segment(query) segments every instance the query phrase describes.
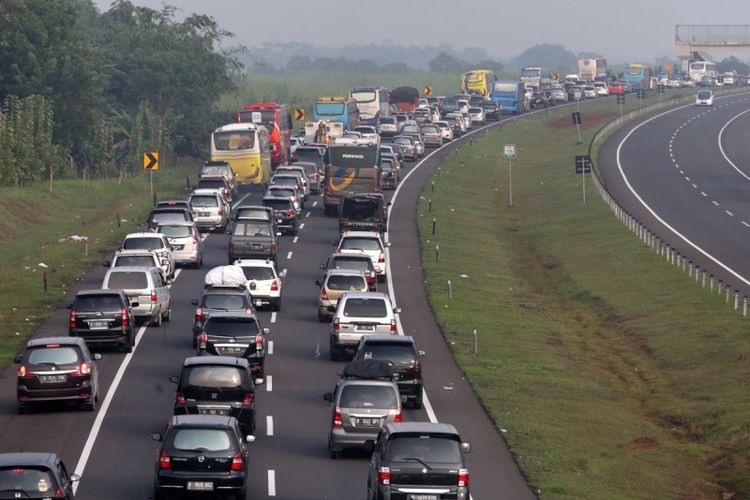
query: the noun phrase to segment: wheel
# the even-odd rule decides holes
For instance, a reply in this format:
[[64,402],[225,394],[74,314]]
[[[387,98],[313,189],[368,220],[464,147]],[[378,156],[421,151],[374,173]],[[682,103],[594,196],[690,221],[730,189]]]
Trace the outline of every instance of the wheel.
[[90,399],[84,403],[84,410],[92,412],[96,411],[97,407],[97,402],[98,398],[95,393],[94,395],[92,395]]
[[332,446],[332,444],[329,438],[328,447],[331,459],[336,459],[340,458],[341,454],[341,450],[335,450]]
[[127,353],[131,353],[133,348],[134,343],[134,339],[132,331],[128,333],[128,336],[124,344],[123,343],[120,347],[121,352]]
[[151,325],[153,326],[160,327],[162,324],[162,313],[158,313],[155,317],[151,319]]
[[162,320],[168,322],[172,321],[171,320],[171,307],[168,307],[168,308],[165,314],[162,315]]
[[166,493],[162,491],[159,487],[155,485],[154,488],[153,500],[165,500],[168,498],[167,497]]

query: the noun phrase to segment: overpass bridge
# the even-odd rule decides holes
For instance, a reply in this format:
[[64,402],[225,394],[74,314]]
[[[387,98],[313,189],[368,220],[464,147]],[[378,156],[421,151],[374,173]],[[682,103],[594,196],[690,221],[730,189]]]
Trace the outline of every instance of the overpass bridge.
[[682,59],[689,59],[694,52],[731,52],[750,51],[750,25],[675,25],[675,41],[677,49],[677,55]]

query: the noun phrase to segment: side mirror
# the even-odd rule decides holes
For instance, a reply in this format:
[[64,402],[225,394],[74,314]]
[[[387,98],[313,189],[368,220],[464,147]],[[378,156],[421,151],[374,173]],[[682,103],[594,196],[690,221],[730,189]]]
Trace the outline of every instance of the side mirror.
[[333,393],[329,392],[328,392],[323,395],[323,398],[325,401],[333,403]]
[[471,445],[469,442],[465,441],[464,441],[462,442],[461,443],[461,448],[464,453],[470,453],[471,451]]
[[76,482],[80,481],[81,477],[79,474],[72,474],[69,476],[69,480],[72,482]]
[[102,262],[102,266],[105,267],[110,267],[111,265],[111,261],[107,260],[106,260]]
[[255,441],[255,436],[253,435],[247,435],[245,441],[248,443],[254,443]]
[[393,309],[394,313],[400,314],[402,311],[403,310],[399,307],[396,307]]
[[160,442],[161,442],[163,438],[161,434],[159,433],[152,433],[151,435],[150,433],[150,438],[155,441]]
[[268,327],[264,327],[262,330],[262,332],[265,336],[266,335],[270,334],[270,329]]
[[73,304],[67,304],[66,307],[68,309],[72,309]]
[[421,357],[426,356],[426,352],[422,350],[418,350],[418,355]]
[[179,382],[179,377],[174,375],[172,376],[170,376],[169,379],[170,382],[176,384]]
[[196,306],[198,305],[198,301],[197,299],[194,299],[191,301],[191,305]]
[[21,355],[16,355],[13,360],[13,361],[15,364],[19,364],[22,362],[23,358],[23,356]]
[[321,280],[317,280],[316,279],[315,284],[320,287],[321,286],[322,286]]
[[93,353],[93,355],[92,356],[95,361],[98,361],[102,359],[102,357],[101,353],[100,353],[96,352],[98,353]]
[[375,449],[375,444],[373,440],[366,440],[363,446],[364,450],[369,454],[373,453]]

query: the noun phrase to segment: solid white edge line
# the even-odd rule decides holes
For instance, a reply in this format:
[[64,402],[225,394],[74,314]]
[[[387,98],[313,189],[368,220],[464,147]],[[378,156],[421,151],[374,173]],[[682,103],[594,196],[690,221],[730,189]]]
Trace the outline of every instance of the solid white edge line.
[[268,471],[268,496],[276,496],[275,472],[275,470],[271,469],[270,469]]
[[644,125],[673,112],[691,107],[692,103],[687,105],[678,107],[656,115],[642,122],[631,129],[621,141],[618,145],[617,149],[616,158],[618,169],[625,185],[631,193],[652,216],[671,232],[705,257],[726,271],[746,285],[750,285],[750,281],[745,278],[725,264],[701,248],[669,224],[656,213],[634,189],[623,169],[621,158],[622,147],[632,134]]
[[736,115],[729,120],[721,129],[718,136],[718,144],[720,151],[726,162],[730,164],[739,174],[747,180],[750,180],[750,176],[746,174],[736,165],[730,160],[723,147],[722,143],[722,139],[725,129],[733,122],[738,118],[746,113],[750,112],[750,108]]
[[266,416],[266,428],[267,426],[266,432],[267,436],[273,436],[274,434],[274,428],[273,417],[269,415],[270,416]]
[[266,392],[272,392],[272,376],[270,375],[266,375],[265,378]]
[[[148,326],[142,325],[136,336],[135,343],[131,353],[127,353],[123,359],[116,373],[104,399],[98,411],[94,422],[85,443],[78,461],[75,468],[74,473],[84,478],[83,472],[84,472],[108,409],[124,376],[126,370],[135,353],[140,342]],[[75,481],[72,486],[74,495],[82,481]]]

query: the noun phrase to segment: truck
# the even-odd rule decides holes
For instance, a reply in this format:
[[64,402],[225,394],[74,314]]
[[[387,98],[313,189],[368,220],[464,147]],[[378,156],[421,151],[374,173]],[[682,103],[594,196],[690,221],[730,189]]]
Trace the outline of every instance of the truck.
[[500,80],[495,83],[490,97],[498,104],[501,113],[506,113],[517,114],[525,112],[528,108],[528,103],[526,99],[525,89],[522,83],[517,80]]
[[305,123],[305,143],[310,144],[314,143],[325,144],[331,143],[336,137],[339,137],[343,134],[344,126],[343,122],[332,122],[321,120],[317,121],[309,121]]
[[419,92],[416,88],[410,87],[397,87],[391,91],[389,99],[391,105],[393,105],[401,112],[405,112],[411,114],[419,105]]
[[585,81],[605,81],[607,77],[607,64],[605,59],[586,58],[578,60],[578,72],[580,80]]

